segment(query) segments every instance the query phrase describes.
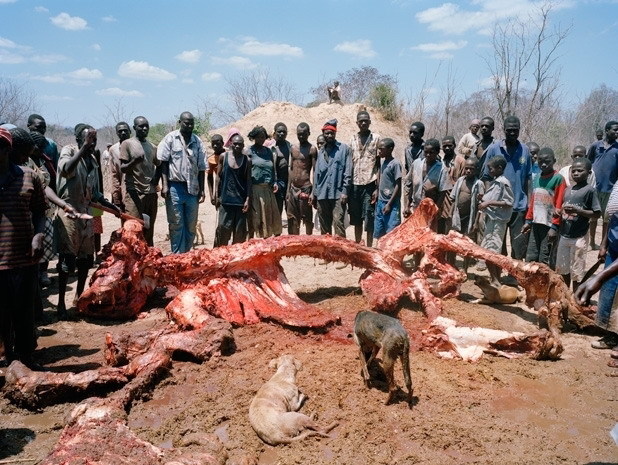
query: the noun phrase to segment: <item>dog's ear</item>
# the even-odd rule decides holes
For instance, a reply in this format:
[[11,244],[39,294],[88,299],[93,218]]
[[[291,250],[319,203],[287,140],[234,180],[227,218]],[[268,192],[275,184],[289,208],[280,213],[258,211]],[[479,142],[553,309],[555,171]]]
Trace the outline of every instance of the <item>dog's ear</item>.
[[297,371],[301,371],[302,367],[302,362],[300,360],[296,359],[294,359],[294,365]]
[[278,368],[278,365],[279,359],[277,358],[272,360],[269,363],[269,368],[274,369]]

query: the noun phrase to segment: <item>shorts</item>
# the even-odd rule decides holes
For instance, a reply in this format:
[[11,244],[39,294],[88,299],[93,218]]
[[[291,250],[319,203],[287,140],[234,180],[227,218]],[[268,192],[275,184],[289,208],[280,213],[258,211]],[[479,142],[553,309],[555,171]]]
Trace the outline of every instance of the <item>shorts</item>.
[[556,272],[562,275],[570,274],[573,281],[581,282],[585,273],[586,255],[589,239],[589,233],[582,237],[574,238],[560,237],[557,249],[556,266]]
[[597,192],[600,205],[601,209],[601,215],[603,223],[607,223],[609,222],[609,218],[607,214],[606,213],[608,203],[611,193],[599,192]]
[[350,198],[348,200],[348,206],[351,225],[362,225],[364,220],[366,223],[365,230],[373,230],[375,205],[370,202],[373,194],[376,190],[376,183],[373,182],[365,185],[353,185]]
[[507,226],[507,221],[499,221],[487,218],[486,217],[484,235],[480,246],[495,253],[501,253],[503,243]]

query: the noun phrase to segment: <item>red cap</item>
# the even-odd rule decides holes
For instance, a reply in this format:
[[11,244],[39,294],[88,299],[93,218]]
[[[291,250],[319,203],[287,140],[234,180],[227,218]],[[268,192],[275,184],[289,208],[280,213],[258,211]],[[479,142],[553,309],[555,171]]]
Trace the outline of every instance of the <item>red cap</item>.
[[11,148],[12,146],[12,136],[8,129],[2,128],[0,128],[0,140],[5,140],[8,144]]

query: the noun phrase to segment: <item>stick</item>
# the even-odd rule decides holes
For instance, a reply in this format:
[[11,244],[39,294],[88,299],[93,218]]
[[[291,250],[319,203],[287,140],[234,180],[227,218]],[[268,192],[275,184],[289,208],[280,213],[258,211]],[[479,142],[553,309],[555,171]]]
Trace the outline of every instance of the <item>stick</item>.
[[[117,215],[118,213],[117,211],[111,208],[106,207],[98,203],[94,202],[90,202],[90,205],[95,208],[99,209],[105,212]],[[135,220],[139,222],[143,225],[145,225],[144,219],[140,219],[132,216],[125,213],[120,212],[120,218],[123,220]]]
[[0,460],[0,464],[11,464],[16,463],[31,462],[35,462],[39,460],[37,459],[29,458],[25,458],[23,459],[10,459]]

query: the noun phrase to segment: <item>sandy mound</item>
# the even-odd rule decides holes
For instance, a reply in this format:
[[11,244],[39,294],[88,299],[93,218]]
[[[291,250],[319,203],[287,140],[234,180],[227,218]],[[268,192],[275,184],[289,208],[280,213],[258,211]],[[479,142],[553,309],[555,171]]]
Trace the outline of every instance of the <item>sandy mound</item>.
[[[347,105],[323,103],[316,107],[308,108],[298,106],[288,102],[270,102],[263,104],[246,115],[241,119],[227,126],[213,130],[210,134],[220,133],[225,138],[230,128],[235,127],[239,129],[241,133],[245,137],[254,126],[262,124],[271,134],[274,130],[274,125],[279,122],[285,123],[288,127],[288,142],[297,143],[296,132],[296,126],[302,122],[308,123],[311,129],[310,141],[314,144],[317,136],[321,134],[321,128],[328,119],[336,118],[338,122],[338,130],[337,139],[341,142],[348,143],[352,137],[358,130],[356,123],[356,115],[360,108],[365,106],[360,104],[353,104]],[[383,137],[390,137],[395,141],[397,154],[403,154],[403,150],[408,143],[407,131],[403,129],[400,123],[385,120],[377,109],[366,107],[372,118],[371,131]],[[249,144],[249,140],[245,140],[245,144]]]

